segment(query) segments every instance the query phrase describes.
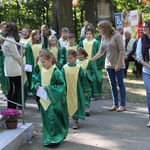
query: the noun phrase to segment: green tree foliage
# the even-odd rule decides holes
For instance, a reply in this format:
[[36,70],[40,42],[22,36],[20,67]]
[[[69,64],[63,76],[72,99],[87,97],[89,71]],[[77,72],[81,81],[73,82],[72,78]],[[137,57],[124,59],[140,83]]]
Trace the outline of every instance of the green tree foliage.
[[28,25],[31,29],[39,29],[39,28],[42,24],[46,24],[50,25],[52,24],[52,20],[50,19],[52,15],[51,8],[52,3],[51,0],[31,0],[33,1],[27,0],[27,2],[25,3],[20,3],[16,0],[14,1],[11,2],[13,3],[6,2],[4,5],[4,7],[0,6],[0,22],[3,21],[12,21],[17,22],[18,25],[20,29],[24,26]]
[[[50,26],[50,28],[53,28],[58,33],[60,33],[61,28],[65,26],[66,26],[71,29],[71,32],[75,33],[77,37],[78,40],[80,36],[80,30],[83,25],[82,23],[86,20],[92,23],[95,27],[96,29],[98,21],[97,16],[97,3],[101,1],[99,0],[79,0],[79,4],[75,7],[71,5],[72,0],[27,0],[26,4],[23,1],[25,0],[19,0],[22,2],[20,3],[16,0],[3,0],[4,4],[4,8],[0,3],[0,22],[3,21],[12,21],[17,22],[18,25],[20,30],[21,30],[23,26],[28,26],[32,29],[40,29],[40,28],[42,24],[46,24]],[[140,9],[145,7],[145,12],[148,12],[145,14],[149,14],[149,5],[144,5],[140,3],[138,3],[138,0],[108,0],[106,1],[111,1],[113,4],[114,9],[114,13],[121,12],[123,12],[131,10]],[[51,6],[55,3],[57,3],[56,7]],[[149,18],[149,15],[143,15],[147,18]],[[73,26],[72,23],[72,19],[69,18],[73,18]],[[71,7],[72,11],[71,13],[70,9]]]

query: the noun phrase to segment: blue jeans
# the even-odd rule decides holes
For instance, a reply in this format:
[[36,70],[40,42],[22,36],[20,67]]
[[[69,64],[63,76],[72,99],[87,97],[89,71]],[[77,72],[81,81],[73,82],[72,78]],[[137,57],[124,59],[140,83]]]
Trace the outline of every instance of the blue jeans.
[[149,119],[150,117],[150,75],[143,72],[142,73],[143,78],[144,82],[144,85],[146,90],[147,102],[148,109]]
[[118,90],[117,86],[119,86],[120,92],[120,106],[125,106],[126,104],[126,91],[124,81],[124,69],[120,69],[120,70],[116,72],[115,69],[111,69],[107,68],[106,71],[107,69],[107,73],[109,81],[111,88],[112,95],[113,101],[113,105],[117,106],[119,105],[118,102],[119,102],[118,95]]

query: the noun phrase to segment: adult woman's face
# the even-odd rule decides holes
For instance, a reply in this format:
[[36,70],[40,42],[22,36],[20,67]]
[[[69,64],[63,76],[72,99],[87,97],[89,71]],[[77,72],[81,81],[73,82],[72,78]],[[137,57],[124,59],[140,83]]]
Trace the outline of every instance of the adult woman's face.
[[105,35],[105,33],[104,28],[100,27],[102,28],[99,28],[99,31],[100,35]]
[[149,35],[150,33],[150,28],[147,24],[143,23],[142,30],[144,34]]

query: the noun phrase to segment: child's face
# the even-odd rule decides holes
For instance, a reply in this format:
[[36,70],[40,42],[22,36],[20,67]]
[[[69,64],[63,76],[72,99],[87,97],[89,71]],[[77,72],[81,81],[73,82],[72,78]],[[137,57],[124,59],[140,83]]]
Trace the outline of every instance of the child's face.
[[74,64],[75,60],[76,62],[76,57],[72,55],[67,55],[67,62],[70,64]]
[[69,32],[62,32],[61,35],[63,39],[67,40],[69,35]]
[[68,38],[68,41],[70,45],[74,45],[75,39],[76,38]]
[[57,44],[57,40],[52,38],[53,39],[49,39],[49,42],[53,45]]
[[84,55],[80,53],[78,53],[78,58],[81,59],[79,58],[84,58]]
[[87,31],[86,34],[86,38],[89,40],[93,39],[93,35],[91,31]]
[[52,58],[48,59],[45,59],[45,57],[40,57],[40,61],[41,61],[43,67],[47,69],[49,69],[52,65]]
[[34,34],[34,37],[33,37],[35,41],[38,41],[40,38],[40,34],[38,32],[35,36]]

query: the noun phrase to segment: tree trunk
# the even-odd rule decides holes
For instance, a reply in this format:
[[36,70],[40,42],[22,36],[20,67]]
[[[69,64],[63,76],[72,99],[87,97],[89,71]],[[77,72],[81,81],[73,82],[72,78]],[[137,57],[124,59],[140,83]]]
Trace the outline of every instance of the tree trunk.
[[56,31],[59,36],[61,35],[61,30],[64,26],[65,27],[69,28],[70,32],[73,32],[73,19],[72,4],[72,0],[53,0],[52,3],[52,26],[55,31]]
[[85,20],[86,20],[91,23],[92,23],[95,27],[97,22],[96,15],[95,4],[95,0],[84,0],[84,4],[85,14]]

